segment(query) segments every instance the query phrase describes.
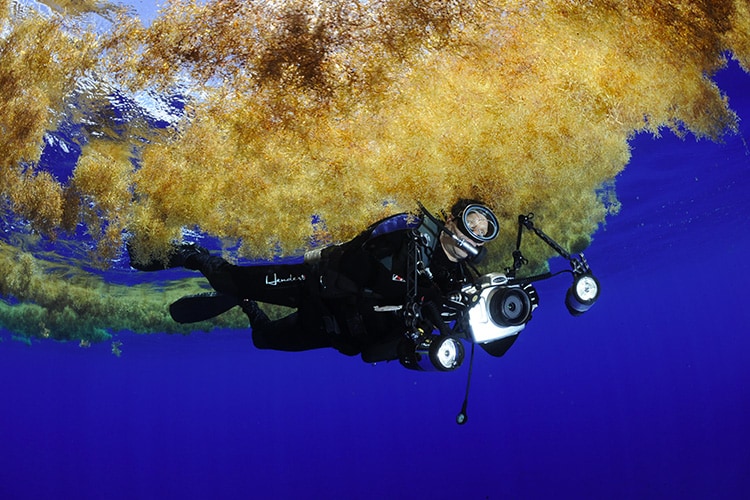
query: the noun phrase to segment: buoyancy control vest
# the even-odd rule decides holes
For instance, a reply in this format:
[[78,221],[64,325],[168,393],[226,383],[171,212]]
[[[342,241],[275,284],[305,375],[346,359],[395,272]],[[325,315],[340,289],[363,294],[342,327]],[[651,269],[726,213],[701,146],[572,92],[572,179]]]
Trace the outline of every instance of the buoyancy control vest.
[[422,268],[428,268],[440,243],[439,236],[440,230],[437,224],[428,218],[405,213],[401,213],[376,222],[349,242],[309,252],[305,256],[305,261],[317,271],[313,274],[318,275],[313,293],[318,299],[313,299],[330,328],[328,333],[344,333],[355,337],[363,337],[367,328],[360,315],[381,308],[395,308],[404,305],[407,275],[412,271],[407,264],[408,253],[414,250],[409,241],[414,239],[415,231],[418,238],[418,260]]

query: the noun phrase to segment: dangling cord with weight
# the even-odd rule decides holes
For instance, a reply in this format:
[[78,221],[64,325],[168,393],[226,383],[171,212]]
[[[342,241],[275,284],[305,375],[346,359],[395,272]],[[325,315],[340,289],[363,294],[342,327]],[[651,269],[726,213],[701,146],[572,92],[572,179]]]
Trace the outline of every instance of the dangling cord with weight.
[[475,345],[472,341],[471,348],[471,352],[469,368],[465,397],[460,413],[457,415],[456,420],[457,424],[461,425],[465,424],[468,418],[467,413],[467,408],[470,386],[473,367],[473,363],[475,350]]

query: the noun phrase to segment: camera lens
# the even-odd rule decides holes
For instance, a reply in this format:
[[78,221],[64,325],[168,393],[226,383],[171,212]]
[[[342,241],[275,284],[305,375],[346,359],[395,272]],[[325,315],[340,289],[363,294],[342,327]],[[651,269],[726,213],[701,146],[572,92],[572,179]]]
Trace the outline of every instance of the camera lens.
[[494,292],[489,300],[488,307],[488,313],[493,322],[500,326],[517,326],[526,323],[530,317],[531,305],[528,295],[523,289],[519,288],[498,287]]

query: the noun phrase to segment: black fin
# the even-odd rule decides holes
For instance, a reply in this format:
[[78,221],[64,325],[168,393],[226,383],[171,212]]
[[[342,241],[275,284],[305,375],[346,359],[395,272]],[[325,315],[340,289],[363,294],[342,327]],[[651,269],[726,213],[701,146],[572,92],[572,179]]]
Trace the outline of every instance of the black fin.
[[169,308],[170,314],[174,321],[181,323],[193,323],[213,318],[227,311],[241,302],[238,298],[228,295],[219,294],[214,292],[207,293],[183,297],[171,304]]

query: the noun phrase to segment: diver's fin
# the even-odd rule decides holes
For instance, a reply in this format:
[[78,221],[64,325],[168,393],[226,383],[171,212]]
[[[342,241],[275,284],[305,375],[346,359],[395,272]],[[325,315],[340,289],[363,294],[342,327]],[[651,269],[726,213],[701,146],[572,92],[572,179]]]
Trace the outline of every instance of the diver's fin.
[[207,293],[183,297],[171,304],[169,308],[170,314],[174,321],[181,323],[192,323],[210,319],[224,313],[241,302],[239,299],[232,296],[210,292]]

